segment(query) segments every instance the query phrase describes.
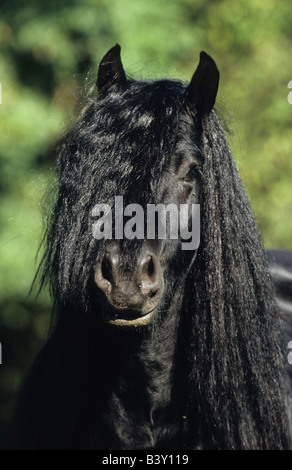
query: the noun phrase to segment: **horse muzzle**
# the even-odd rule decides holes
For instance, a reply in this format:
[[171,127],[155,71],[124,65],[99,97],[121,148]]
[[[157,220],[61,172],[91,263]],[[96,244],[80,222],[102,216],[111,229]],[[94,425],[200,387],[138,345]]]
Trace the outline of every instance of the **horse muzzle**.
[[[107,246],[96,268],[94,278],[97,286],[103,293],[104,300],[103,305],[103,312],[104,320],[111,325],[122,326],[131,326],[135,327],[142,326],[149,324],[155,316],[158,304],[163,294],[164,288],[163,272],[157,255],[152,251],[146,248],[142,248],[136,262],[127,263],[119,251],[118,245],[115,244]],[[128,268],[130,263],[131,269]]]

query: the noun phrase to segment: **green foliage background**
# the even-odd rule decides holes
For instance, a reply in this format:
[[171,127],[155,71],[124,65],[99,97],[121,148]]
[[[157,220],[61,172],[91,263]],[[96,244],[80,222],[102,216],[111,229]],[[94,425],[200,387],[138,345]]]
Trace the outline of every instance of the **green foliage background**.
[[0,114],[0,340],[2,347],[2,364],[0,370],[0,442],[6,429],[15,396],[24,372],[44,340],[49,323],[50,301],[47,291],[38,297],[28,294],[36,268],[36,253],[42,234],[41,202],[48,181],[52,176],[55,158],[54,147],[64,131],[75,118],[80,100],[94,84],[98,63],[107,50],[117,42],[121,44],[123,63],[129,75],[139,78],[153,78],[170,77],[189,80],[198,62],[199,52],[203,49],[214,58],[221,72],[221,80],[217,108],[224,117],[231,131],[229,141],[247,190],[262,233],[264,243],[268,247],[292,249],[292,191],[291,186],[292,164],[292,106],[288,102],[288,83],[292,78],[291,54],[292,50],[292,8],[290,0],[237,0],[78,0],[47,1],[33,0],[2,0],[0,7],[0,81],[2,86]]

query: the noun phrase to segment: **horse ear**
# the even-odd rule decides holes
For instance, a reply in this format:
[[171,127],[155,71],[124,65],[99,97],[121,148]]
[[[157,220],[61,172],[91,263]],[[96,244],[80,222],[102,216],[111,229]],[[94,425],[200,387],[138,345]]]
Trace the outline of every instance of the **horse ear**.
[[200,62],[192,78],[187,90],[187,99],[186,103],[189,109],[194,111],[203,117],[209,114],[215,103],[219,82],[219,72],[213,59],[206,53],[203,50],[200,54]]
[[127,80],[120,56],[121,48],[119,44],[117,44],[112,48],[110,49],[100,62],[96,84],[99,92],[106,87],[108,87],[115,83],[118,83],[122,85],[126,84]]

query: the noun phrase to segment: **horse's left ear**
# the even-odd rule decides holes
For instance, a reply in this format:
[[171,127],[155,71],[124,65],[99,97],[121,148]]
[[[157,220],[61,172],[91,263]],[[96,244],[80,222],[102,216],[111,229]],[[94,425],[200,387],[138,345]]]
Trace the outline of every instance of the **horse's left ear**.
[[200,54],[200,61],[188,87],[187,92],[186,104],[189,109],[194,112],[195,111],[201,117],[208,115],[214,106],[218,89],[219,81],[219,73],[215,61],[206,53],[203,50]]
[[116,83],[123,85],[127,84],[127,80],[121,59],[121,48],[119,44],[116,44],[116,46],[112,47],[103,58],[100,63],[98,73],[97,80],[96,84],[99,91]]

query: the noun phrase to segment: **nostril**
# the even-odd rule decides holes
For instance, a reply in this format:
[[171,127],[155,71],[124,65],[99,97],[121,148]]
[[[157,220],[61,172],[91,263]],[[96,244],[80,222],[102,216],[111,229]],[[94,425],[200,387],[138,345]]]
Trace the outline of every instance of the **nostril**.
[[107,255],[106,254],[103,258],[101,268],[101,273],[103,278],[108,281],[112,284],[113,283],[113,279],[112,266]]
[[143,295],[146,295],[150,297],[155,295],[161,284],[159,274],[158,261],[155,255],[149,254],[143,258],[140,265],[140,273],[138,276],[139,282],[139,286]]
[[112,284],[114,284],[114,278],[115,278],[119,263],[119,257],[116,253],[111,251],[107,251],[104,256],[101,263],[100,269],[102,278]]
[[152,256],[148,255],[142,264],[142,272],[144,276],[142,277],[146,277],[146,276],[151,280],[153,281],[155,277],[155,267],[154,263],[153,258]]

